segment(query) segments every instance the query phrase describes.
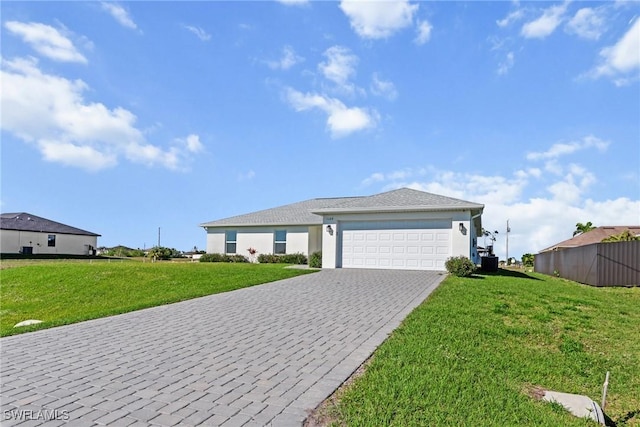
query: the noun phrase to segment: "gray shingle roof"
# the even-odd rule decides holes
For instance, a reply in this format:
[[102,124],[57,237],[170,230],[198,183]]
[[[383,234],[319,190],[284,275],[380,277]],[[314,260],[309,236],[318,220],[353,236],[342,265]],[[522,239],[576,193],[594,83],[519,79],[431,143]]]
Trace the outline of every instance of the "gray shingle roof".
[[201,224],[202,227],[283,225],[322,225],[322,214],[354,212],[364,212],[422,211],[464,209],[482,211],[484,205],[410,189],[404,188],[370,196],[358,197],[328,198],[313,199],[247,214],[213,221]]
[[53,233],[62,234],[84,235],[91,236],[99,236],[101,235],[53,221],[27,213],[23,212],[21,213],[4,213],[0,214],[0,229],[6,230],[10,230]]
[[311,213],[312,211],[341,203],[354,198],[320,198],[295,203],[247,214],[230,217],[201,224],[202,227],[231,226],[250,226],[273,225],[322,225],[322,216]]
[[466,209],[471,210],[482,210],[484,205],[430,193],[406,188],[394,190],[366,197],[358,198],[337,205],[316,210],[320,214],[371,211],[385,212],[398,211],[413,211],[452,210]]

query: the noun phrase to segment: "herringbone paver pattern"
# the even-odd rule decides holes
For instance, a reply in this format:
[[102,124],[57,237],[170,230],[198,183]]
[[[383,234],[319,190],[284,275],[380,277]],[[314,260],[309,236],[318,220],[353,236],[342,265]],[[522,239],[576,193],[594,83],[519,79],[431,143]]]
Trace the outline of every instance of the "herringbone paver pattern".
[[211,425],[236,426],[299,426],[310,412],[341,384],[440,282],[445,275],[436,272],[359,270],[329,270],[277,282],[117,316],[1,339],[1,375],[2,425],[137,426]]

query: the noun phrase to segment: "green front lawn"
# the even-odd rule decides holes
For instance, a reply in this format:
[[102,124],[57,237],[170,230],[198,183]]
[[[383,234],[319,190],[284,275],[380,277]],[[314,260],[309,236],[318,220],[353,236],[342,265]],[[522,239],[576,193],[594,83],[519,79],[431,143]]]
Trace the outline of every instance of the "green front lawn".
[[[132,311],[140,309],[238,289],[259,284],[292,277],[310,272],[306,270],[285,269],[282,264],[259,264],[183,263],[160,262],[156,263],[128,261],[106,262],[58,262],[31,263],[0,270],[0,336],[4,336]],[[12,327],[17,323],[28,319],[43,320],[42,324],[17,328]]]
[[552,277],[501,270],[498,274],[464,278],[448,277],[432,295],[406,319],[402,326],[377,350],[364,374],[337,395],[338,402],[324,411],[338,424],[353,426],[389,425],[400,426],[583,426],[596,424],[575,418],[558,406],[542,402],[533,397],[542,389],[587,395],[599,403],[606,371],[611,371],[606,413],[619,426],[640,426],[640,288],[595,288]]

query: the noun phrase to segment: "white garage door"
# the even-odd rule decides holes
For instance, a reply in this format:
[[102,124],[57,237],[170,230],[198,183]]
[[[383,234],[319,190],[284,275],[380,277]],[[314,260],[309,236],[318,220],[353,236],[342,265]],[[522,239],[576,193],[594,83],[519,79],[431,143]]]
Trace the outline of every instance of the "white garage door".
[[412,221],[367,222],[343,223],[341,227],[342,245],[342,268],[406,269],[425,270],[445,270],[444,264],[451,251],[451,221],[447,220],[422,222]]

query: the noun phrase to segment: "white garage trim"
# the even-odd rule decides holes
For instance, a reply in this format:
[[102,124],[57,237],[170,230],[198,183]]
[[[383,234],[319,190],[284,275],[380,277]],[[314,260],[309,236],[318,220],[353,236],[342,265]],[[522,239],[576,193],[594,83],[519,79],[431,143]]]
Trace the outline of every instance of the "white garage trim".
[[449,218],[445,220],[415,221],[370,221],[348,222],[341,223],[340,228],[342,268],[348,268],[440,270],[445,270],[444,263],[451,253],[451,236],[452,222]]

